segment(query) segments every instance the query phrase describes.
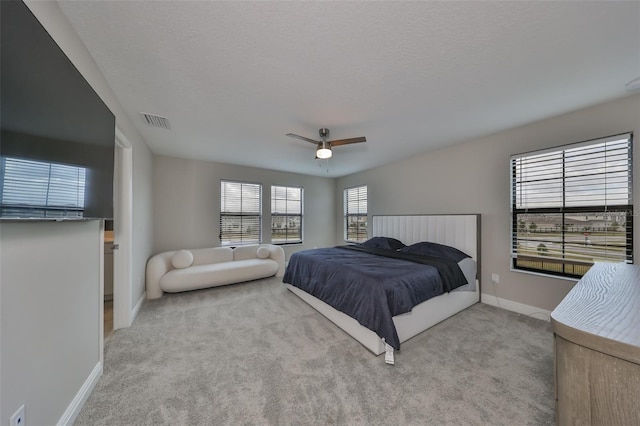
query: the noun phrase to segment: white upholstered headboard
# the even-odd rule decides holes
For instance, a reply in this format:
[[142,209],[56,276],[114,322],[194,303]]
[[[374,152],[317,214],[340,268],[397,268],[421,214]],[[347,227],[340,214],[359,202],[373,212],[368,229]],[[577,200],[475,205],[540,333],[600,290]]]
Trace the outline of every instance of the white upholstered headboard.
[[480,214],[465,215],[461,214],[451,215],[391,215],[387,216],[373,215],[373,236],[384,236],[398,239],[407,245],[423,241],[430,241],[454,247],[466,253],[476,261],[479,269],[480,259]]

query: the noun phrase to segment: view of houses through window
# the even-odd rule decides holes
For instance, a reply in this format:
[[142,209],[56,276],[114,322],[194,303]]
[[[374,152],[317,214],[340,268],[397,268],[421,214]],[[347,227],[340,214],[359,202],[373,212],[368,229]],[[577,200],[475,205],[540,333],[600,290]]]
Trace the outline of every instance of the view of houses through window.
[[303,205],[302,194],[303,196],[303,189],[298,187],[271,186],[271,241],[273,244],[294,243],[302,242],[302,227]]
[[624,134],[617,136],[560,147],[554,149],[517,155],[511,157],[512,181],[512,255],[514,269],[519,269],[572,277],[581,277],[596,261],[623,262],[632,262],[633,257],[632,155],[632,134]]
[[624,262],[627,258],[626,240],[628,227],[626,211],[611,211],[606,213],[600,212],[586,212],[578,214],[546,214],[542,213],[522,214],[517,215],[518,237],[517,265],[526,268],[538,268],[548,271],[580,276],[584,275],[595,261]]
[[[262,184],[255,183],[221,180],[220,205],[220,245],[232,245],[255,244],[262,242],[261,229],[262,213]],[[299,187],[280,186],[274,185],[271,189],[271,243],[276,244],[299,243],[303,241],[303,188]],[[345,226],[345,240],[353,242],[361,242],[367,240],[367,185],[344,189]]]
[[345,226],[345,240],[352,242],[364,242],[367,238],[367,185],[344,189]]
[[220,212],[220,239],[221,245],[233,245],[256,244],[261,242],[261,198],[262,184],[228,181],[222,180],[221,185]]

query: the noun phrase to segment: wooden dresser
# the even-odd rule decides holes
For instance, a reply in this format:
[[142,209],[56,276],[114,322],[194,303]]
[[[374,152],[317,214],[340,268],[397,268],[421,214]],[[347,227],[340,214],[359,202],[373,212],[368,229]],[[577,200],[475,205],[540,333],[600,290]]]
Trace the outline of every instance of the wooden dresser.
[[556,424],[565,425],[640,425],[640,266],[617,263],[596,263],[576,285],[551,314],[551,321],[554,333],[554,353],[556,408]]

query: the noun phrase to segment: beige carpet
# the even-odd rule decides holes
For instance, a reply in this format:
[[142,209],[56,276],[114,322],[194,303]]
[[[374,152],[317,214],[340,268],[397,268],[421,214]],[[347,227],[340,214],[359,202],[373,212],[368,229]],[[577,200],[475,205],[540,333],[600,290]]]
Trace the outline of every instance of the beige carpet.
[[477,304],[404,343],[394,366],[385,365],[383,356],[376,357],[290,292],[275,278],[236,285],[165,296],[161,299],[146,302],[132,328],[116,331],[105,349],[105,372],[77,419],[76,425],[373,425],[380,424],[423,425],[549,425],[554,422],[552,335],[549,323],[482,304]]

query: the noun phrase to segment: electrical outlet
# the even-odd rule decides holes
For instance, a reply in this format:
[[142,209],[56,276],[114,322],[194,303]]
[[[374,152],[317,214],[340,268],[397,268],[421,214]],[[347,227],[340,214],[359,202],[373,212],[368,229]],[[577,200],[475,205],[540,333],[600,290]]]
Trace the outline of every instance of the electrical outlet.
[[500,278],[499,274],[493,273],[492,276],[492,282],[498,284],[499,284],[500,280]]
[[26,424],[25,409],[25,405],[23,404],[10,418],[9,426],[25,426]]

